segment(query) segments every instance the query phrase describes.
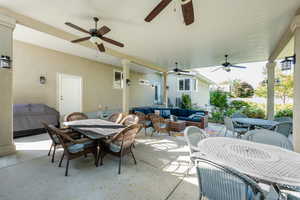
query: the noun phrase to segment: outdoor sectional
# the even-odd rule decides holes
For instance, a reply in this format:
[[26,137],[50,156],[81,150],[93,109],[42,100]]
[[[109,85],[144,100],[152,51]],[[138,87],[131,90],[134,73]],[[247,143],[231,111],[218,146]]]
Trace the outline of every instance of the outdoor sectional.
[[207,127],[208,125],[208,113],[207,111],[199,110],[191,110],[175,108],[168,108],[150,107],[135,107],[137,108],[132,108],[131,113],[137,112],[141,112],[145,114],[154,113],[155,111],[159,111],[160,115],[165,118],[170,118],[170,115],[174,115],[179,119],[177,120],[182,120],[186,121],[186,126],[196,126],[203,129]]

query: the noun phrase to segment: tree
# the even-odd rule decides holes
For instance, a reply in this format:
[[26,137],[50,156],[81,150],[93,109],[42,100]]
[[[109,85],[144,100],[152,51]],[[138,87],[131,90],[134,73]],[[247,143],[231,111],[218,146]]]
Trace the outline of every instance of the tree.
[[248,83],[246,82],[240,82],[236,81],[235,83],[234,81],[233,88],[233,92],[235,97],[244,98],[252,97],[254,94],[254,90],[252,86]]
[[192,104],[190,96],[188,95],[183,94],[182,97],[182,106],[181,104],[182,109],[192,109]]
[[227,93],[220,90],[215,90],[217,91],[211,91],[210,94],[210,104],[220,109],[220,110],[224,110],[228,105],[227,100],[227,95],[228,97]]
[[[274,89],[275,95],[275,97],[280,98],[285,105],[287,98],[292,98],[293,96],[293,86],[294,84],[293,75],[291,74],[288,75],[283,73],[282,72],[277,70],[276,72],[277,76],[280,81],[280,83],[275,85]],[[266,98],[267,96],[267,86],[263,84],[261,84],[255,91],[255,93],[257,96]]]

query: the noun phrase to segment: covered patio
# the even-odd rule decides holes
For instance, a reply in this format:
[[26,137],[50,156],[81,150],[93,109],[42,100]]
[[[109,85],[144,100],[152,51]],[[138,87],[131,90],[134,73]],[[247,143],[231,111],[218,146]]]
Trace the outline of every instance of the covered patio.
[[[144,129],[137,134],[137,138],[131,145],[136,156],[137,166],[129,156],[125,156],[122,175],[117,175],[117,166],[118,160],[111,156],[107,156],[103,166],[95,167],[93,157],[86,154],[72,163],[70,169],[72,175],[67,178],[63,176],[65,171],[57,166],[64,151],[60,149],[52,165],[47,154],[51,144],[49,136],[45,134],[13,139],[13,106],[16,96],[16,91],[21,92],[27,90],[37,102],[42,99],[59,110],[59,99],[63,99],[58,90],[60,86],[55,84],[59,73],[75,72],[90,81],[82,88],[87,92],[79,103],[83,112],[89,113],[100,110],[104,103],[119,108],[121,114],[127,115],[132,112],[135,104],[146,106],[159,89],[153,83],[148,83],[149,88],[141,87],[145,77],[150,80],[161,84],[160,109],[168,108],[169,91],[168,74],[179,63],[181,70],[194,70],[201,67],[214,67],[221,64],[225,55],[230,55],[231,62],[235,64],[266,61],[268,94],[267,103],[267,120],[274,120],[274,105],[275,67],[280,65],[279,61],[294,54],[296,61],[300,60],[300,2],[296,0],[285,1],[279,0],[228,1],[205,0],[193,1],[195,12],[195,23],[187,26],[182,22],[181,4],[174,0],[169,8],[151,23],[145,23],[144,18],[153,6],[153,2],[144,2],[136,0],[131,2],[114,2],[106,0],[86,2],[82,1],[63,3],[59,1],[39,2],[30,0],[25,3],[21,0],[3,0],[0,4],[0,55],[4,55],[1,62],[11,67],[0,67],[0,111],[0,179],[5,182],[0,187],[0,200],[31,199],[159,199],[165,200],[188,199],[197,199],[199,190],[196,168],[191,165],[196,163],[181,130],[179,134],[166,134],[148,135]],[[69,21],[89,27],[91,17],[99,17],[102,23],[108,24],[115,31],[110,35],[125,42],[125,48],[105,46],[105,54],[101,47],[88,41],[72,45],[69,41],[85,36],[81,33],[74,33],[64,23]],[[300,62],[295,62],[294,69],[293,151],[289,155],[300,152]],[[18,81],[24,78],[36,76],[35,72],[39,73],[39,83],[50,72],[33,66],[35,61],[39,65],[46,65],[53,70],[47,81],[52,82],[51,87],[41,85],[39,97],[34,93],[36,88]],[[218,140],[228,136],[229,142],[234,136],[230,132],[227,136],[223,125],[209,123],[208,127],[201,127],[200,132]],[[247,147],[237,146],[237,150],[261,154],[272,161],[277,160],[263,151],[256,151]],[[27,65],[32,68],[17,72],[18,68],[14,68],[14,52],[21,58],[16,66]],[[115,79],[115,70],[119,73],[119,87],[115,88],[111,84]],[[30,49],[32,58],[22,57],[23,53],[27,55],[26,49]],[[48,60],[41,56],[46,51],[51,55]],[[132,79],[139,83],[137,87],[132,83]],[[207,156],[198,152],[196,157]],[[114,73],[114,77],[107,78],[110,73]],[[292,192],[298,198],[300,193]],[[76,61],[81,66],[73,66]],[[130,127],[122,124],[123,129]],[[16,88],[16,83],[23,86]],[[150,130],[156,130],[154,125]]]

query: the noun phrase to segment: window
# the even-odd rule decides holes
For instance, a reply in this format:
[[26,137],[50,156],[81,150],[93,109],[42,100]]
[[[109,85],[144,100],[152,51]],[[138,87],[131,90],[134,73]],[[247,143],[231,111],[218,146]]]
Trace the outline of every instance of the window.
[[187,78],[183,79],[179,79],[178,84],[178,90],[181,91],[197,91],[197,86],[198,82],[197,79],[191,78]]
[[119,89],[123,88],[123,73],[120,71],[118,71],[114,70],[114,74],[113,85],[114,88]]

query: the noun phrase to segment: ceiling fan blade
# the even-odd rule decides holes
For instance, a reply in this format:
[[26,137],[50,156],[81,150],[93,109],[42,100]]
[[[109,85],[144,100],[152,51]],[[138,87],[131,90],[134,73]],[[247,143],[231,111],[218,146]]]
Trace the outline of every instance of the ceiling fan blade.
[[214,72],[219,70],[223,68],[224,67],[220,67],[218,68],[213,70],[210,72]]
[[100,37],[102,40],[112,44],[120,47],[124,47],[124,44],[121,43],[106,37]]
[[178,68],[178,72],[186,73],[190,73],[190,71],[179,69]]
[[90,37],[86,37],[78,39],[71,41],[72,43],[76,43],[88,40],[92,37],[88,36]]
[[79,31],[90,34],[90,32],[80,27],[69,22],[64,23],[68,26],[69,26]]
[[97,46],[100,52],[105,52],[105,48],[102,42],[101,44],[97,44]]
[[101,35],[102,36],[106,34],[112,30],[106,26],[103,26],[98,30],[97,35]]
[[229,66],[235,68],[240,68],[244,69],[248,67],[243,66],[239,66],[231,65]]
[[192,24],[194,21],[194,11],[193,4],[192,0],[187,0],[183,2],[182,3],[182,11],[184,19],[185,24],[188,25]]
[[146,22],[149,22],[153,20],[156,16],[160,14],[163,9],[167,7],[172,0],[162,0],[150,13],[145,19]]

